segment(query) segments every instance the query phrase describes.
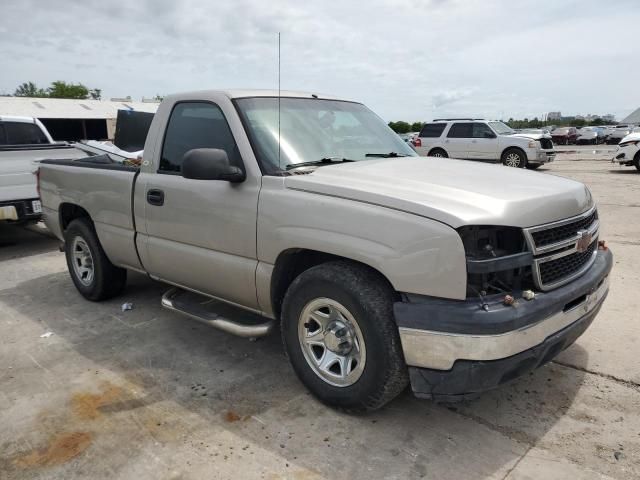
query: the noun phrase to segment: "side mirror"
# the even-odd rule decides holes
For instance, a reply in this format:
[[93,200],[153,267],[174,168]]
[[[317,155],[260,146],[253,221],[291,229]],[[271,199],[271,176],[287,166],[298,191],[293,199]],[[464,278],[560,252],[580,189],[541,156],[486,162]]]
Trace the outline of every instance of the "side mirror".
[[191,149],[184,154],[181,172],[184,178],[202,180],[220,180],[235,183],[243,182],[246,178],[245,173],[239,168],[235,166],[231,166],[226,152],[222,149],[208,148]]
[[484,134],[484,138],[488,138],[491,139],[496,138],[496,134],[492,132],[486,132],[485,130]]

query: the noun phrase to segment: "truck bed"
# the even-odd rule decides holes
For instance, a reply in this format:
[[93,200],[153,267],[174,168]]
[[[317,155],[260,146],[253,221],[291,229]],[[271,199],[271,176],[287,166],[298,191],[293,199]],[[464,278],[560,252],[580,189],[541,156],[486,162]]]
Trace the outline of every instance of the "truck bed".
[[139,168],[115,162],[105,155],[75,159],[48,159],[40,162],[40,190],[44,216],[47,224],[58,238],[63,239],[64,217],[65,209],[78,207],[86,211],[92,220],[97,233],[107,255],[114,264],[136,269],[140,267],[135,245],[135,226],[133,216],[133,198],[135,179],[138,173]]

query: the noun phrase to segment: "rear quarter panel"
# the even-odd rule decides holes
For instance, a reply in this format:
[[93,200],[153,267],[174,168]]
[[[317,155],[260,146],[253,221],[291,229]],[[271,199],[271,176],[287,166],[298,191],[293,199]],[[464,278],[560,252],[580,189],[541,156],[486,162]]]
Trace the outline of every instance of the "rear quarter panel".
[[41,164],[40,183],[44,220],[48,227],[63,241],[63,234],[60,224],[60,207],[66,203],[79,206],[88,212],[95,226],[96,232],[106,254],[113,264],[138,270],[142,268],[137,257],[134,241],[135,233],[132,212],[132,196],[135,172],[46,164]]

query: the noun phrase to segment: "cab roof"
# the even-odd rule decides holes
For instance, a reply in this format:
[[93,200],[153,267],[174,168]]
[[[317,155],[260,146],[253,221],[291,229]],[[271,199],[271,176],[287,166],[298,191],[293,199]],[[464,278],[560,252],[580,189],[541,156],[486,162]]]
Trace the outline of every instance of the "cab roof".
[[[230,99],[234,99],[252,97],[269,97],[294,98],[313,98],[331,100],[354,101],[352,100],[314,92],[310,92],[283,90],[279,92],[277,89],[222,89],[220,90],[205,90],[179,93],[174,96],[183,97],[188,96],[193,98],[199,96],[206,97],[218,95],[224,95]],[[175,95],[169,95],[172,97]]]

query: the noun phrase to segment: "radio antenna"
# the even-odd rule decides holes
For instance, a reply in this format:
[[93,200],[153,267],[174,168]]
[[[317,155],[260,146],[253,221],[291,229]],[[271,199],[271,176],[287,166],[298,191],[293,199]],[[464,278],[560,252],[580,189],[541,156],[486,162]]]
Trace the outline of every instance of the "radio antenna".
[[281,169],[281,130],[280,132],[281,125],[281,121],[280,117],[281,111],[281,50],[280,46],[281,42],[281,35],[278,31],[278,164]]

